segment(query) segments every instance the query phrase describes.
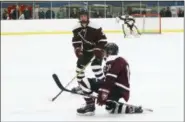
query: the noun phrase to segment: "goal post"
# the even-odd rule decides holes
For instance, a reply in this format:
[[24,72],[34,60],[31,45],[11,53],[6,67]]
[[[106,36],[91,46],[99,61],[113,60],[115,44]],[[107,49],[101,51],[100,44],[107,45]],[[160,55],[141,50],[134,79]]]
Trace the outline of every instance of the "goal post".
[[161,18],[159,14],[133,14],[131,15],[135,18],[136,22],[136,25],[141,33],[146,34],[161,34]]

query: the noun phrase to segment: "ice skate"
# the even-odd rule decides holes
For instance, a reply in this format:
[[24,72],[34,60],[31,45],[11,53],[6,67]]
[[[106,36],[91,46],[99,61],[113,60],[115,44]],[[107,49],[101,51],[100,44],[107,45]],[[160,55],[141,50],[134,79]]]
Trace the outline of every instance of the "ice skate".
[[95,104],[93,103],[91,104],[86,104],[85,106],[78,109],[77,108],[77,113],[78,115],[91,116],[95,114]]
[[127,106],[126,114],[127,113],[131,114],[134,113],[143,113],[143,110],[141,106],[137,107],[133,106]]

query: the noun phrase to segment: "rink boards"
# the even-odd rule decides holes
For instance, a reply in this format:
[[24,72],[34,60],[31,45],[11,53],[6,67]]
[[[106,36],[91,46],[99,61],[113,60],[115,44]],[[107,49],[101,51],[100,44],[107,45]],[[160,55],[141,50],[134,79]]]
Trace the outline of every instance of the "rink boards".
[[[72,34],[71,30],[73,29],[78,21],[77,19],[56,19],[58,20],[52,19],[54,20],[26,20],[6,21],[1,21],[2,23],[1,31],[1,35],[28,35],[53,34]],[[146,18],[144,22],[142,18],[136,18],[136,23],[141,32],[144,27],[146,33],[155,32],[159,32],[160,27],[162,33],[167,32],[184,32],[184,18],[161,18],[161,20],[158,18]],[[105,33],[114,34],[118,33],[122,33],[121,23],[118,24],[115,19],[116,18],[112,18],[108,19],[92,19],[93,22],[102,27]]]

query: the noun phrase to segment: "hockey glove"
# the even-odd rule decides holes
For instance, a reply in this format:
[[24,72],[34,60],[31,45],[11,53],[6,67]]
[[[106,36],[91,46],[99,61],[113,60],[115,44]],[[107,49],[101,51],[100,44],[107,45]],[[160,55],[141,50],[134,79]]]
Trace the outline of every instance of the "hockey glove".
[[110,92],[109,90],[100,88],[98,91],[98,93],[97,104],[101,106],[105,104],[106,104],[106,102],[108,98],[108,96]]
[[82,56],[83,54],[82,50],[80,49],[82,48],[76,48],[75,51],[76,57],[78,58]]
[[96,58],[101,59],[104,57],[103,50],[99,48],[94,48],[94,51],[93,52]]
[[105,83],[104,81],[102,85],[100,89],[99,87],[98,93],[97,104],[102,105],[106,104],[106,102],[108,98],[109,94],[112,90],[114,86],[114,82],[115,83],[113,79],[110,79],[110,77],[106,77]]

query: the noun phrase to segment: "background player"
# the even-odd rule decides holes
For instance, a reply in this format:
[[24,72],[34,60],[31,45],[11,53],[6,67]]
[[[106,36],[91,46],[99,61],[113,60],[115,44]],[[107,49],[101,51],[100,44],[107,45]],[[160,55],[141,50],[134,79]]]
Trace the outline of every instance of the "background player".
[[135,26],[135,22],[136,22],[134,17],[129,15],[124,15],[116,17],[116,20],[119,24],[121,20],[123,23],[122,22],[122,27],[124,35],[124,37],[128,36],[126,32],[126,28],[129,28],[131,36],[132,35],[139,35],[137,34],[141,35],[141,34],[138,29],[136,25]]
[[[77,80],[79,84],[79,86],[72,89],[74,93],[80,91],[81,82],[85,75],[83,70],[90,61],[92,60],[91,65],[93,71],[97,79],[101,80],[104,78],[103,73],[102,66],[101,68],[103,56],[103,49],[105,44],[107,43],[105,34],[102,32],[102,28],[101,27],[96,25],[92,22],[89,19],[88,11],[84,10],[81,10],[79,13],[79,21],[76,26],[73,30],[73,35],[72,42],[74,49],[76,55],[78,59],[77,61],[76,72],[78,74],[77,76]],[[94,58],[92,61],[93,56]]]
[[[82,80],[83,84],[83,88],[82,89],[84,93],[90,95],[94,92],[98,92],[97,104],[100,105],[106,105],[106,110],[111,113],[142,113],[143,111],[141,107],[130,106],[126,105],[123,103],[118,102],[120,98],[123,98],[126,102],[129,100],[130,88],[129,80],[130,76],[129,65],[127,61],[123,58],[117,55],[119,50],[117,45],[114,43],[108,43],[105,47],[105,56],[107,57],[106,61],[106,65],[104,69],[105,77],[105,81],[97,81],[95,78],[87,79]],[[85,97],[86,104],[84,107],[77,109],[77,113],[80,114],[90,115],[94,114],[95,108],[95,99],[90,97]]]

